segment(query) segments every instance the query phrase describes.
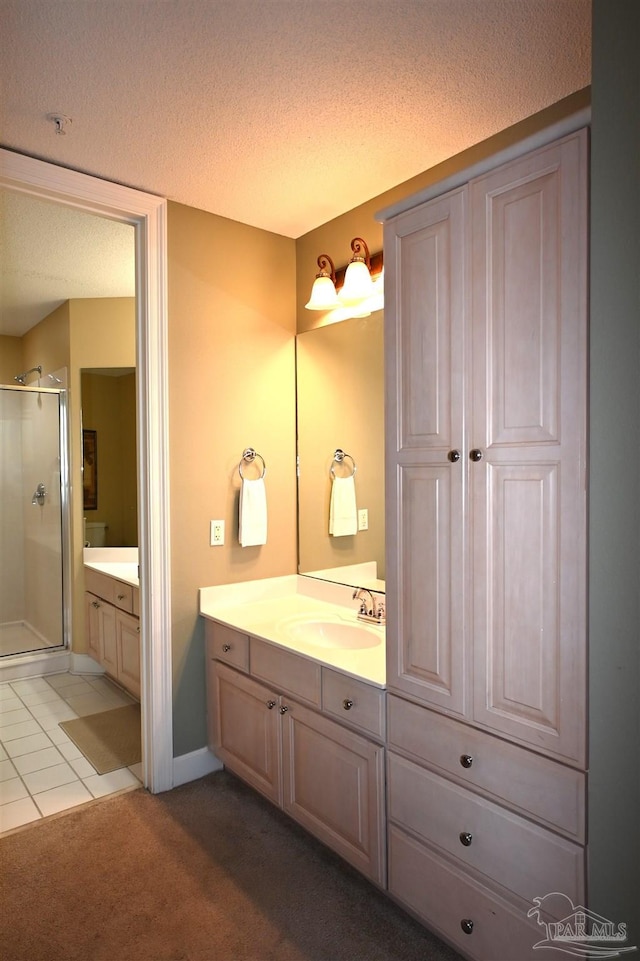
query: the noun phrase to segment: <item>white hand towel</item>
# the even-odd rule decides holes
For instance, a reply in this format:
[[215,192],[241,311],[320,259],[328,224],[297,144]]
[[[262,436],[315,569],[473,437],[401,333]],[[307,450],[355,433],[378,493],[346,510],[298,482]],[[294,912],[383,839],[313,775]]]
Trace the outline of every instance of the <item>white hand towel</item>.
[[242,480],[239,505],[239,541],[242,547],[262,545],[266,543],[267,537],[267,512],[266,489],[263,478],[247,480]]
[[353,535],[357,533],[357,518],[356,497],[354,475],[346,477],[334,477],[332,483],[330,506],[329,531],[330,535],[337,536]]

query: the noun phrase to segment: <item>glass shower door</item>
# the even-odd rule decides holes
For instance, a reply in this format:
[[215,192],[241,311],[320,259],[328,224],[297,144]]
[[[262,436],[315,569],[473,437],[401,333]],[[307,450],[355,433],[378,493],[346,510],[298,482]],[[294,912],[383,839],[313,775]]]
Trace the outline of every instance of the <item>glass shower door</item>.
[[66,453],[66,392],[61,389],[0,386],[0,657],[65,647],[64,535],[67,516],[68,464]]

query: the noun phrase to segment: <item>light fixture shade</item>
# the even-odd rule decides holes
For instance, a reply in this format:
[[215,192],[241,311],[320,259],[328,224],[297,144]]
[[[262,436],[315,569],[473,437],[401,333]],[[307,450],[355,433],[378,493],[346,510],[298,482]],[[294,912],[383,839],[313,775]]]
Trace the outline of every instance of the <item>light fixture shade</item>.
[[353,305],[359,303],[372,295],[373,291],[373,284],[369,270],[365,262],[361,260],[353,260],[348,266],[346,271],[344,283],[338,295],[340,302],[344,305]]
[[320,274],[316,277],[312,289],[310,298],[307,304],[305,305],[306,309],[327,311],[341,305],[333,282],[330,276]]

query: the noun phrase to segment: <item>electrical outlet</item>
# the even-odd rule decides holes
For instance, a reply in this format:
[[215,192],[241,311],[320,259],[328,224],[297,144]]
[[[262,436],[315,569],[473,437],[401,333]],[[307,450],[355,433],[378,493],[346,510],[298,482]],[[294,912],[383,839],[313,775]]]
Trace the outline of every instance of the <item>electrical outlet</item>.
[[225,524],[224,520],[212,520],[210,523],[210,546],[220,546],[224,544],[225,534]]
[[358,530],[361,531],[368,530],[368,509],[359,509],[358,512]]

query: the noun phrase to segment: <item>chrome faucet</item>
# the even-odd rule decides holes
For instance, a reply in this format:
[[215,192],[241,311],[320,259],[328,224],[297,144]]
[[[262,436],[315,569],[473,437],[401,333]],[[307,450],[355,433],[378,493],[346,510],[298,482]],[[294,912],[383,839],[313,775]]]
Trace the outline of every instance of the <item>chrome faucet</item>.
[[[358,619],[382,625],[386,623],[384,598],[373,594],[372,592],[365,588],[359,588],[354,591],[352,598],[360,601],[360,607],[357,615]],[[369,605],[367,599],[365,595],[368,595]]]
[[43,506],[47,492],[44,483],[39,483],[33,495],[32,500],[32,505],[37,506],[35,505]]

